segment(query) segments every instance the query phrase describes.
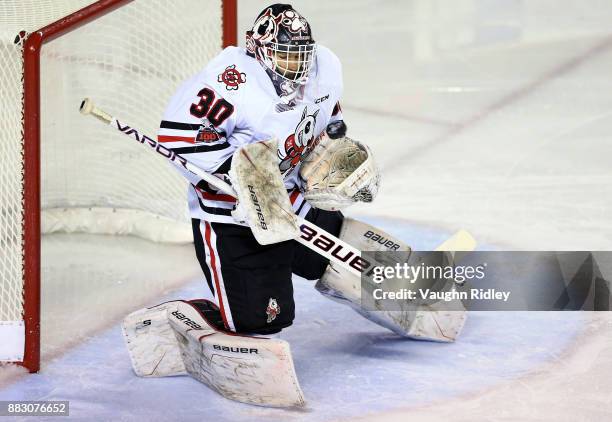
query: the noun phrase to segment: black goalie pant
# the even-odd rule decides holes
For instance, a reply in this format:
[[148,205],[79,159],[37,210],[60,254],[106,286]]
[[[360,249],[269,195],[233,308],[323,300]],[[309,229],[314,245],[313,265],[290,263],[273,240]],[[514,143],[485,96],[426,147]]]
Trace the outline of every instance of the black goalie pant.
[[[259,244],[248,227],[231,224],[213,223],[193,218],[192,222],[196,254],[210,288],[218,302],[225,327],[234,332],[261,334],[273,334],[292,324],[295,312],[292,281],[292,273],[310,280],[315,280],[321,277],[330,261],[293,240],[265,246]],[[339,234],[343,219],[342,213],[313,209],[307,214],[306,219],[336,236]]]

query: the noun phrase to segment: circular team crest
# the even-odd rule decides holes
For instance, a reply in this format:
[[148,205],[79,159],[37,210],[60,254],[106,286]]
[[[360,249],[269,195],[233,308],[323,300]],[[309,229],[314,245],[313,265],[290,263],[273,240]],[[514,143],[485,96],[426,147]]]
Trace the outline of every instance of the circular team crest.
[[218,75],[218,82],[221,82],[225,84],[227,90],[237,90],[241,84],[246,82],[246,74],[237,70],[235,65],[231,65],[226,68],[222,74]]

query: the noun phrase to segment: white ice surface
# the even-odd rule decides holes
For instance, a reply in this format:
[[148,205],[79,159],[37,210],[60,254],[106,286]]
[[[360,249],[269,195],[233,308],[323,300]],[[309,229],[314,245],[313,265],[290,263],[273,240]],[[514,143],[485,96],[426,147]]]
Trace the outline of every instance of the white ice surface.
[[[424,405],[462,395],[477,393],[529,373],[543,363],[558,358],[579,332],[584,317],[578,313],[472,313],[459,341],[453,344],[419,342],[402,339],[362,318],[349,308],[326,299],[314,289],[312,283],[302,279],[295,279],[296,319],[294,326],[282,332],[281,337],[291,343],[297,373],[307,401],[307,407],[300,411],[268,409],[231,402],[189,377],[176,377],[160,379],[142,379],[133,375],[118,325],[91,338],[62,356],[45,364],[40,374],[27,376],[0,391],[1,400],[70,400],[71,420],[150,420],[266,421],[270,420],[325,421]],[[445,236],[444,232],[401,225],[397,221],[381,219],[375,222],[381,227],[412,243],[419,249],[433,248]],[[158,300],[199,297],[207,289],[199,278],[186,287]]]

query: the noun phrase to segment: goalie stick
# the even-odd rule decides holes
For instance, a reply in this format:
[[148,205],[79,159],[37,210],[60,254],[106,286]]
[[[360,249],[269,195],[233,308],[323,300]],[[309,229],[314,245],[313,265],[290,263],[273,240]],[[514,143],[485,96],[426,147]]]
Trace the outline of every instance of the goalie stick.
[[[361,256],[361,251],[319,227],[298,216],[300,235],[295,240],[334,263],[344,268],[354,275],[359,277],[363,274],[370,276],[377,262],[370,262]],[[149,146],[151,150],[162,156],[172,164],[176,166],[180,166],[216,188],[236,198],[236,193],[231,185],[190,163],[187,159],[164,146],[152,138],[140,133],[135,129],[126,124],[122,124],[117,118],[96,107],[91,99],[85,97],[80,106],[80,112],[84,115],[90,115],[111,126],[120,132],[142,144]],[[464,251],[474,250],[475,242],[471,235],[464,230],[460,230],[435,250]]]
[[[328,259],[333,263],[342,267],[358,277],[373,270],[376,262],[371,262],[363,258],[359,250],[319,227],[298,216],[300,235],[296,240],[310,249]],[[121,122],[116,118],[95,106],[91,99],[85,97],[80,106],[80,112],[84,115],[90,115],[107,124],[141,144],[145,145],[177,167],[182,167],[221,191],[236,198],[237,196],[232,186],[213,175],[204,171],[190,162],[186,158],[166,147],[154,139]]]

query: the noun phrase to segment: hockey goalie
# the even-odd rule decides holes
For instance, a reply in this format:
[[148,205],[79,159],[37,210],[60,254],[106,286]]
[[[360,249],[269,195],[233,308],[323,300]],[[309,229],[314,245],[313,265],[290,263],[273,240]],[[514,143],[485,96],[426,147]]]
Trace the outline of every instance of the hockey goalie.
[[[395,312],[363,308],[360,299],[360,278],[294,240],[299,234],[296,215],[363,251],[384,251],[388,249],[410,252],[409,246],[371,226],[343,216],[341,210],[357,202],[373,202],[381,179],[369,147],[348,137],[339,101],[342,91],[342,73],[339,59],[328,49],[314,41],[310,25],[290,4],[275,4],[263,9],[246,35],[246,48],[227,47],[198,74],[183,83],[169,102],[158,132],[158,140],[199,168],[231,184],[239,199],[223,193],[186,170],[182,173],[190,182],[188,197],[196,254],[214,300],[179,300],[136,311],[124,319],[123,330],[134,370],[138,376],[190,375],[232,400],[268,406],[302,406],[305,402],[294,369],[289,345],[275,335],[292,324],[294,316],[292,273],[316,282],[316,288],[325,296],[353,307],[358,313],[400,335],[422,340],[453,341],[462,329],[466,314],[459,309],[413,306]],[[387,239],[381,245],[376,238]]]

